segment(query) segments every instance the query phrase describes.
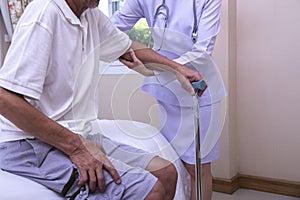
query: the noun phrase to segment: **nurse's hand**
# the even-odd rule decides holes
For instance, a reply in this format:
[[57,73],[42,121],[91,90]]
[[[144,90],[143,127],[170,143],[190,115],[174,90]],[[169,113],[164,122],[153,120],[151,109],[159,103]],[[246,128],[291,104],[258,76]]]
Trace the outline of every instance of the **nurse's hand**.
[[[203,79],[202,75],[198,72],[187,67],[183,66],[181,66],[175,73],[179,82],[180,82],[183,88],[185,89],[189,92],[191,96],[193,96],[195,95],[195,91],[191,83],[192,82],[198,81]],[[197,94],[200,96],[203,94],[204,90],[200,92]]]
[[154,76],[154,74],[153,70],[147,68],[136,56],[133,50],[131,49],[130,48],[129,53],[130,55],[132,60],[128,60],[124,58],[119,58],[120,62],[127,66],[129,68],[145,76]]
[[90,191],[94,192],[97,186],[98,186],[100,192],[105,192],[105,178],[103,172],[105,169],[110,174],[116,184],[121,184],[121,179],[118,173],[106,156],[105,152],[101,144],[90,141],[81,137],[82,144],[78,147],[77,147],[73,153],[69,155],[71,161],[75,164],[78,169],[80,173],[80,179],[77,185],[81,186],[88,182]]

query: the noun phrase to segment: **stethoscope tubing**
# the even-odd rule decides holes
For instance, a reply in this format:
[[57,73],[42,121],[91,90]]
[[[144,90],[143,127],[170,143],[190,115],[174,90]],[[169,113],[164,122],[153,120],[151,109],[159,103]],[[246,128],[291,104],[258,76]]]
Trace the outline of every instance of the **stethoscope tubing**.
[[[166,0],[162,0],[162,2],[156,9],[153,18],[152,28],[154,28],[155,24],[157,20],[158,15],[162,13],[165,17],[165,21],[164,28],[162,36],[162,41],[159,47],[156,51],[158,51],[162,48],[164,41],[166,29],[168,25],[169,15],[169,8],[166,3]],[[196,43],[197,41],[198,23],[197,17],[196,0],[193,0],[193,11],[194,21],[193,28],[191,36],[193,43]],[[161,11],[161,10],[165,10],[165,13]],[[150,40],[148,43],[148,47],[150,44]]]

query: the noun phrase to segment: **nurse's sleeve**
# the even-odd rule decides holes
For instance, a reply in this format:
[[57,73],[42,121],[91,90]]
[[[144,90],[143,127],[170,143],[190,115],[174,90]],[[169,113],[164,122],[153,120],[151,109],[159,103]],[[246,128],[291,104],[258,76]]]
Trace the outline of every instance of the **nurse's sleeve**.
[[221,0],[207,0],[202,10],[201,16],[199,20],[198,26],[197,41],[194,45],[191,51],[186,52],[186,53],[181,55],[180,57],[174,60],[175,61],[181,64],[186,64],[192,62],[194,62],[194,64],[201,64],[201,57],[203,54],[203,49],[208,54],[212,54],[214,48],[216,37],[220,30],[220,18]]
[[132,28],[136,23],[139,19],[143,18],[144,16],[143,10],[138,0],[126,0],[122,8],[114,13],[110,18],[113,23],[122,31],[126,32],[132,29]]
[[221,0],[208,0],[204,6],[202,12],[198,25],[198,34],[197,41],[196,45],[199,45],[204,48],[207,52],[207,53],[212,54],[217,34],[219,33],[220,29],[220,16],[221,4]]

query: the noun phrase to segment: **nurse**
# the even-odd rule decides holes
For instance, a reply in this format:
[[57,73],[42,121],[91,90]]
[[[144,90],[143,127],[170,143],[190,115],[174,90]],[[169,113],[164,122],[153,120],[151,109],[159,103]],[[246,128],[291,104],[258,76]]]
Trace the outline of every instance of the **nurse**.
[[[208,88],[200,98],[201,140],[202,173],[203,193],[204,200],[210,200],[212,195],[212,184],[211,163],[219,157],[219,139],[222,123],[220,117],[221,110],[220,102],[226,95],[224,84],[216,66],[211,57],[214,47],[217,35],[220,29],[220,16],[221,0],[174,0],[170,1],[166,0],[126,0],[121,10],[115,12],[111,19],[116,26],[122,31],[129,31],[139,19],[146,18],[148,25],[149,25],[154,46],[153,48],[160,54],[170,59],[187,66],[200,72],[208,84]],[[194,200],[196,195],[195,184],[195,157],[194,138],[195,138],[193,110],[193,99],[180,85],[180,84],[171,73],[166,72],[154,71],[155,76],[145,78],[142,89],[152,95],[157,101],[160,107],[159,112],[161,127],[161,131],[177,152],[191,177],[191,190],[190,199]]]

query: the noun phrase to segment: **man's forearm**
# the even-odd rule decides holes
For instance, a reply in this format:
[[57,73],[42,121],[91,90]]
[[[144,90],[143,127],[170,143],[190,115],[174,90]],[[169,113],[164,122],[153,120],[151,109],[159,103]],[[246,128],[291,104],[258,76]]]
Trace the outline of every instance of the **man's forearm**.
[[65,153],[69,155],[71,153],[82,144],[80,137],[49,118],[31,105],[20,95],[9,91],[0,87],[0,114],[6,118],[22,130],[39,139],[44,142],[56,147],[61,150]]

